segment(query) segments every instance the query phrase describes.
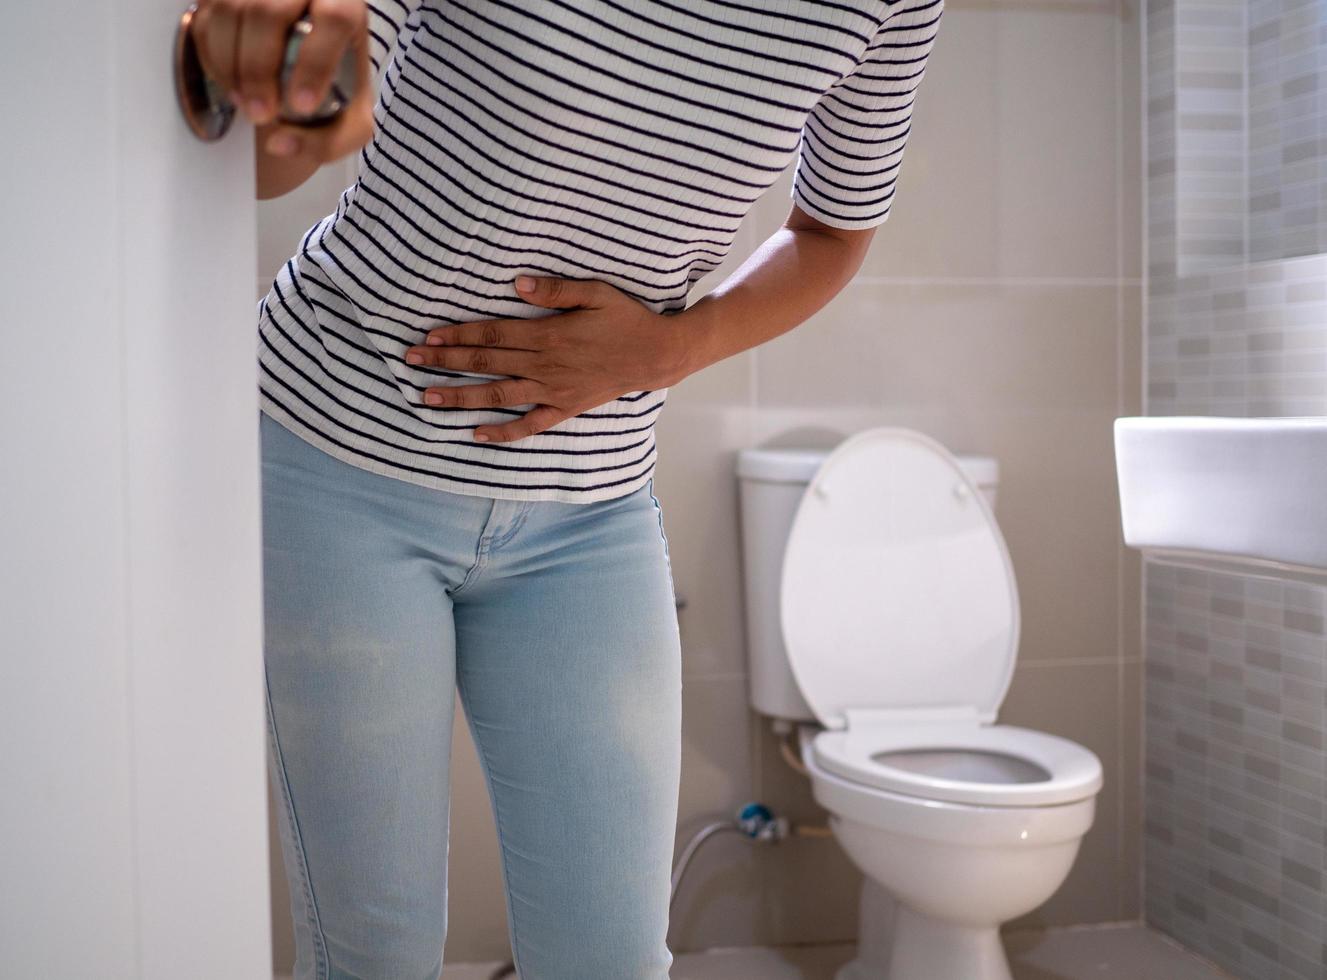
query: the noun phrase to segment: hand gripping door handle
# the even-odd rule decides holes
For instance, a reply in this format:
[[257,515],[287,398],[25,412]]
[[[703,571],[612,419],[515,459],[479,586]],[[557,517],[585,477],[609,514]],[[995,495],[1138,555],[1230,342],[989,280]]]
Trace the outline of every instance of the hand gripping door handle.
[[[182,15],[176,34],[173,53],[175,88],[179,105],[188,126],[199,139],[209,142],[221,139],[228,132],[237,110],[226,94],[203,70],[190,29],[197,6],[192,4]],[[298,125],[317,126],[334,121],[354,97],[357,79],[357,55],[353,47],[346,48],[326,99],[314,112],[306,115],[296,112],[285,102],[290,73],[297,59],[301,44],[314,27],[310,21],[303,17],[292,25],[288,36],[279,81],[282,100],[279,115],[281,121]]]

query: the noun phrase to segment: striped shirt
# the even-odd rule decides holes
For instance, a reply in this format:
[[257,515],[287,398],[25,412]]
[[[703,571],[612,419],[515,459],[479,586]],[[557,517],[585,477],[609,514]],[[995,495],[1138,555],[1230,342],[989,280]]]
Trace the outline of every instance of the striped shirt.
[[511,421],[536,406],[474,409],[425,406],[424,389],[502,377],[405,364],[404,353],[434,328],[455,322],[557,315],[520,299],[512,284],[517,274],[606,281],[659,315],[681,312],[694,282],[721,264],[751,206],[795,160],[792,201],[836,229],[862,229],[882,224],[889,216],[915,100],[943,11],[941,0],[374,0],[370,4],[371,58],[378,82],[374,139],[359,153],[356,180],[340,195],[336,209],[311,227],[258,306],[261,410],[293,432],[344,462],[427,487],[495,498],[591,502],[625,495],[647,484],[656,460],[654,429],[667,389],[633,391],[530,437],[503,443],[474,442],[474,426]]

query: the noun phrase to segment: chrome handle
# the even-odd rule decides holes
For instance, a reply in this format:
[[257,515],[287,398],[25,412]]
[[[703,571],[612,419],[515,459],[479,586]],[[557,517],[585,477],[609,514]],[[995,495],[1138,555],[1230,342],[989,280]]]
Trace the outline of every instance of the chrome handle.
[[[174,76],[177,99],[189,129],[200,139],[208,142],[220,139],[228,132],[237,110],[226,94],[203,70],[190,29],[197,7],[192,4],[181,16],[174,44]],[[311,22],[301,17],[292,27],[288,36],[279,80],[282,102],[278,116],[281,121],[302,126],[323,125],[335,120],[354,96],[358,76],[357,53],[351,46],[346,49],[327,96],[315,111],[306,115],[297,112],[287,104],[285,98],[290,76],[303,40],[314,29]]]

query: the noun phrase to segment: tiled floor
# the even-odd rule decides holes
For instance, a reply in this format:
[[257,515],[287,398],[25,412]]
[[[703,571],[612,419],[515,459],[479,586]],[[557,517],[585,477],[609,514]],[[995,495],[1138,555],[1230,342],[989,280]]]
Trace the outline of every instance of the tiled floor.
[[[1136,924],[1008,933],[1005,937],[1015,980],[1235,980],[1230,975],[1188,953],[1162,934]],[[674,980],[832,980],[836,968],[852,957],[852,946],[822,946],[717,950],[678,956],[671,975]],[[447,965],[441,980],[488,980],[498,964]]]

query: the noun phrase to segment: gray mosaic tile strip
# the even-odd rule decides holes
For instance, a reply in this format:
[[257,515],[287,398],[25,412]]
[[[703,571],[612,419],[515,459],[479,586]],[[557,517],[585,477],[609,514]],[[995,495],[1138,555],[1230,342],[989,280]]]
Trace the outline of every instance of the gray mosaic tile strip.
[[[1149,629],[1145,670],[1145,912],[1149,922],[1239,976],[1319,980],[1327,976],[1327,637],[1313,629],[1327,600],[1327,590],[1148,561],[1144,609]],[[1286,704],[1303,704],[1303,715],[1293,717]]]

